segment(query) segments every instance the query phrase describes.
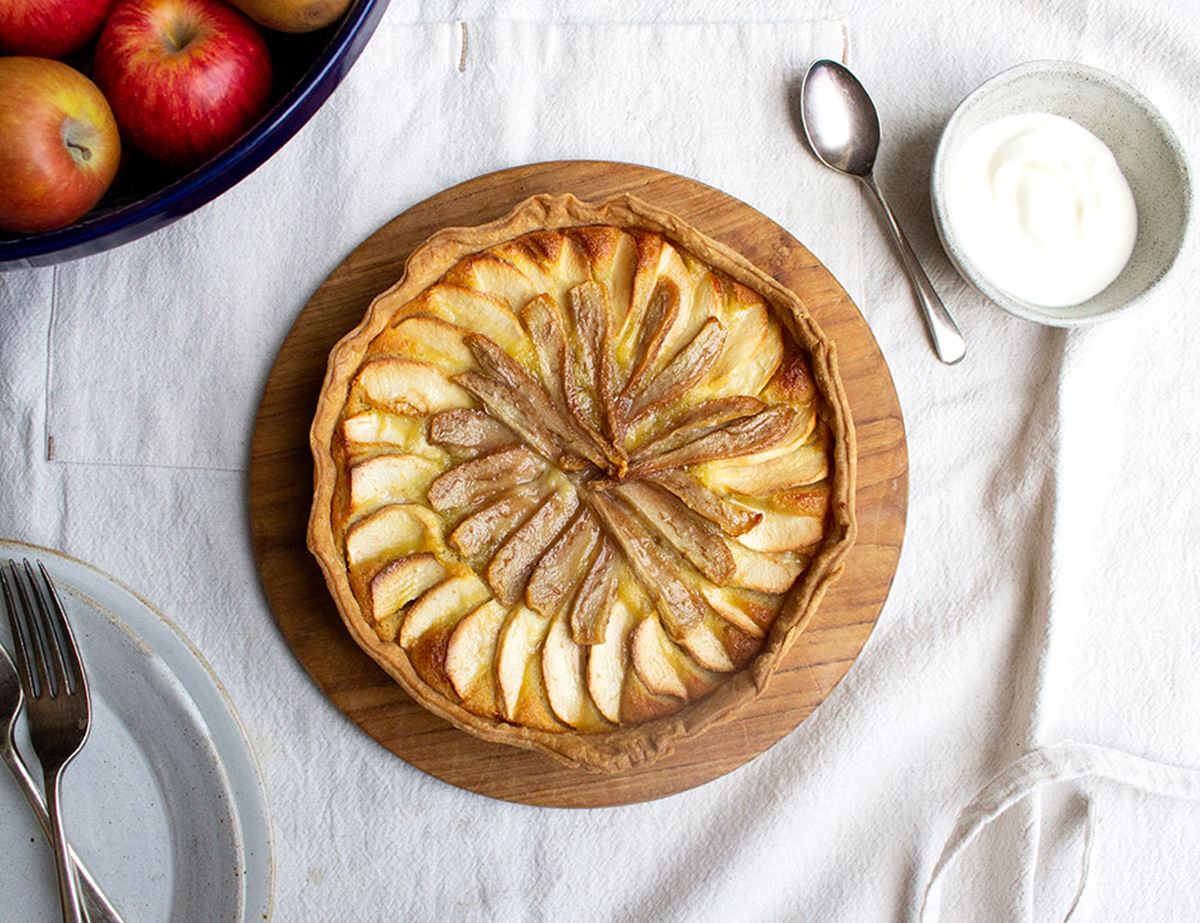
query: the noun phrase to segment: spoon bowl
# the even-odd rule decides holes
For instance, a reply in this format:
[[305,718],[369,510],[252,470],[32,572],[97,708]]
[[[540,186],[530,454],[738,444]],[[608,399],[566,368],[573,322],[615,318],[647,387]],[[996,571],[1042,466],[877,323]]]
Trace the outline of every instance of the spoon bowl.
[[825,165],[839,172],[860,178],[868,177],[873,171],[880,141],[880,126],[877,111],[862,85],[846,67],[832,60],[819,60],[811,66],[805,76],[801,91],[802,123],[807,142],[815,155]]

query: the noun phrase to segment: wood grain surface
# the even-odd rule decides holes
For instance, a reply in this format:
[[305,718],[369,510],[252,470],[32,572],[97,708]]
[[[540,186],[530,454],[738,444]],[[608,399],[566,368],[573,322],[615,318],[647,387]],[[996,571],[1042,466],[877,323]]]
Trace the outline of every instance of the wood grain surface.
[[[907,509],[907,452],[901,411],[888,368],[864,319],[838,282],[798,240],[750,206],[701,183],[647,167],[603,162],[569,161],[522,166],[479,177],[437,194],[392,220],[356,248],[314,293],[285,340],[265,388],[252,441],[249,500],[252,536],[264,590],[288,645],[331,701],[375,740],[412,765],[448,783],[494,798],[545,806],[596,807],[645,801],[686,790],[736,769],[794,730],[829,694],[857,658],[883,607],[898,563]],[[585,201],[628,192],[669,211],[732,248],[797,292],[835,344],[858,435],[858,541],[846,559],[844,572],[761,696],[732,720],[681,744],[673,754],[650,766],[610,777],[563,766],[541,754],[483,741],[452,727],[410,699],[355,643],[344,628],[305,541],[313,478],[307,433],[332,346],[360,321],[373,297],[401,277],[406,256],[436,230],[478,224],[498,218],[531,194],[571,192]]]

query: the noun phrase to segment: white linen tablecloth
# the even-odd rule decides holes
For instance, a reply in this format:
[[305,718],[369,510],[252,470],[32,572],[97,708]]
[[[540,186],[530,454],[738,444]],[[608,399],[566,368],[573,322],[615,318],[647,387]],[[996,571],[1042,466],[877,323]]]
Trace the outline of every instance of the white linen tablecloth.
[[[911,920],[963,809],[991,778],[1024,756],[971,806],[963,825],[999,812],[1030,779],[1074,778],[1020,801],[962,851],[940,885],[942,920],[1061,920],[1074,899],[1086,842],[1091,871],[1073,920],[1190,920],[1200,917],[1200,816],[1187,781],[1135,758],[1200,769],[1200,561],[1191,541],[1200,500],[1200,329],[1195,321],[1196,235],[1191,235],[1176,270],[1138,312],[1071,334],[1010,319],[963,285],[937,247],[927,200],[928,171],[940,126],[965,92],[1004,67],[1037,57],[1077,59],[1124,76],[1157,103],[1191,151],[1200,143],[1200,27],[1185,0],[1143,11],[1135,1],[966,4],[937,0],[784,3],[437,0],[416,5],[394,0],[383,26],[332,101],[269,163],[222,198],[164,231],[116,251],[51,269],[0,274],[0,534],[62,548],[109,571],[163,607],[206,655],[237,703],[263,771],[274,818],[277,920]],[[851,673],[802,727],[752,764],[698,790],[646,805],[587,812],[535,809],[489,801],[425,777],[373,743],[323,698],[283,643],[257,584],[244,510],[246,459],[255,404],[279,343],[313,288],[360,240],[398,211],[457,181],[511,164],[570,157],[639,161],[699,178],[753,204],[807,242],[857,299],[889,361],[905,412],[911,467],[909,526],[900,569],[879,625]],[[855,183],[818,170],[788,120],[789,88],[814,56],[847,59],[871,90],[885,123],[879,178],[970,341],[967,361],[949,369],[933,358],[896,259]],[[0,908],[1,921],[55,920],[53,875],[47,852],[45,906]],[[1056,751],[1069,738],[1106,748]],[[4,849],[45,850],[27,838]]]

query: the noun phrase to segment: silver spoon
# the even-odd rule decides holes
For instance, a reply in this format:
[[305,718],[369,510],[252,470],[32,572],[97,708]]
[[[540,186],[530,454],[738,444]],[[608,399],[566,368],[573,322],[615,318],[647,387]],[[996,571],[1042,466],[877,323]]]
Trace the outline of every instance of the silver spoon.
[[957,363],[965,355],[966,345],[961,333],[929,280],[874,179],[873,171],[880,140],[880,126],[876,109],[863,86],[848,69],[833,60],[821,59],[811,64],[804,78],[801,94],[801,123],[811,149],[823,164],[839,172],[859,179],[875,196],[883,212],[923,313],[937,356],[947,364]]

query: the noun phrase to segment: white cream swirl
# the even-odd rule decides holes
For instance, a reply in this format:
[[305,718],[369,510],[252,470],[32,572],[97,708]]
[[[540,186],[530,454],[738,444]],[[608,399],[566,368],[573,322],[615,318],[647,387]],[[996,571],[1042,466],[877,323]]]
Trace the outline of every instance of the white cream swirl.
[[1080,304],[1109,286],[1127,264],[1137,236],[1137,210],[1131,189],[1109,148],[1091,133],[1070,119],[1047,113],[1027,113],[997,119],[973,131],[951,163],[948,181],[947,210],[966,256],[988,280],[1011,295],[1039,306],[1055,308]]

